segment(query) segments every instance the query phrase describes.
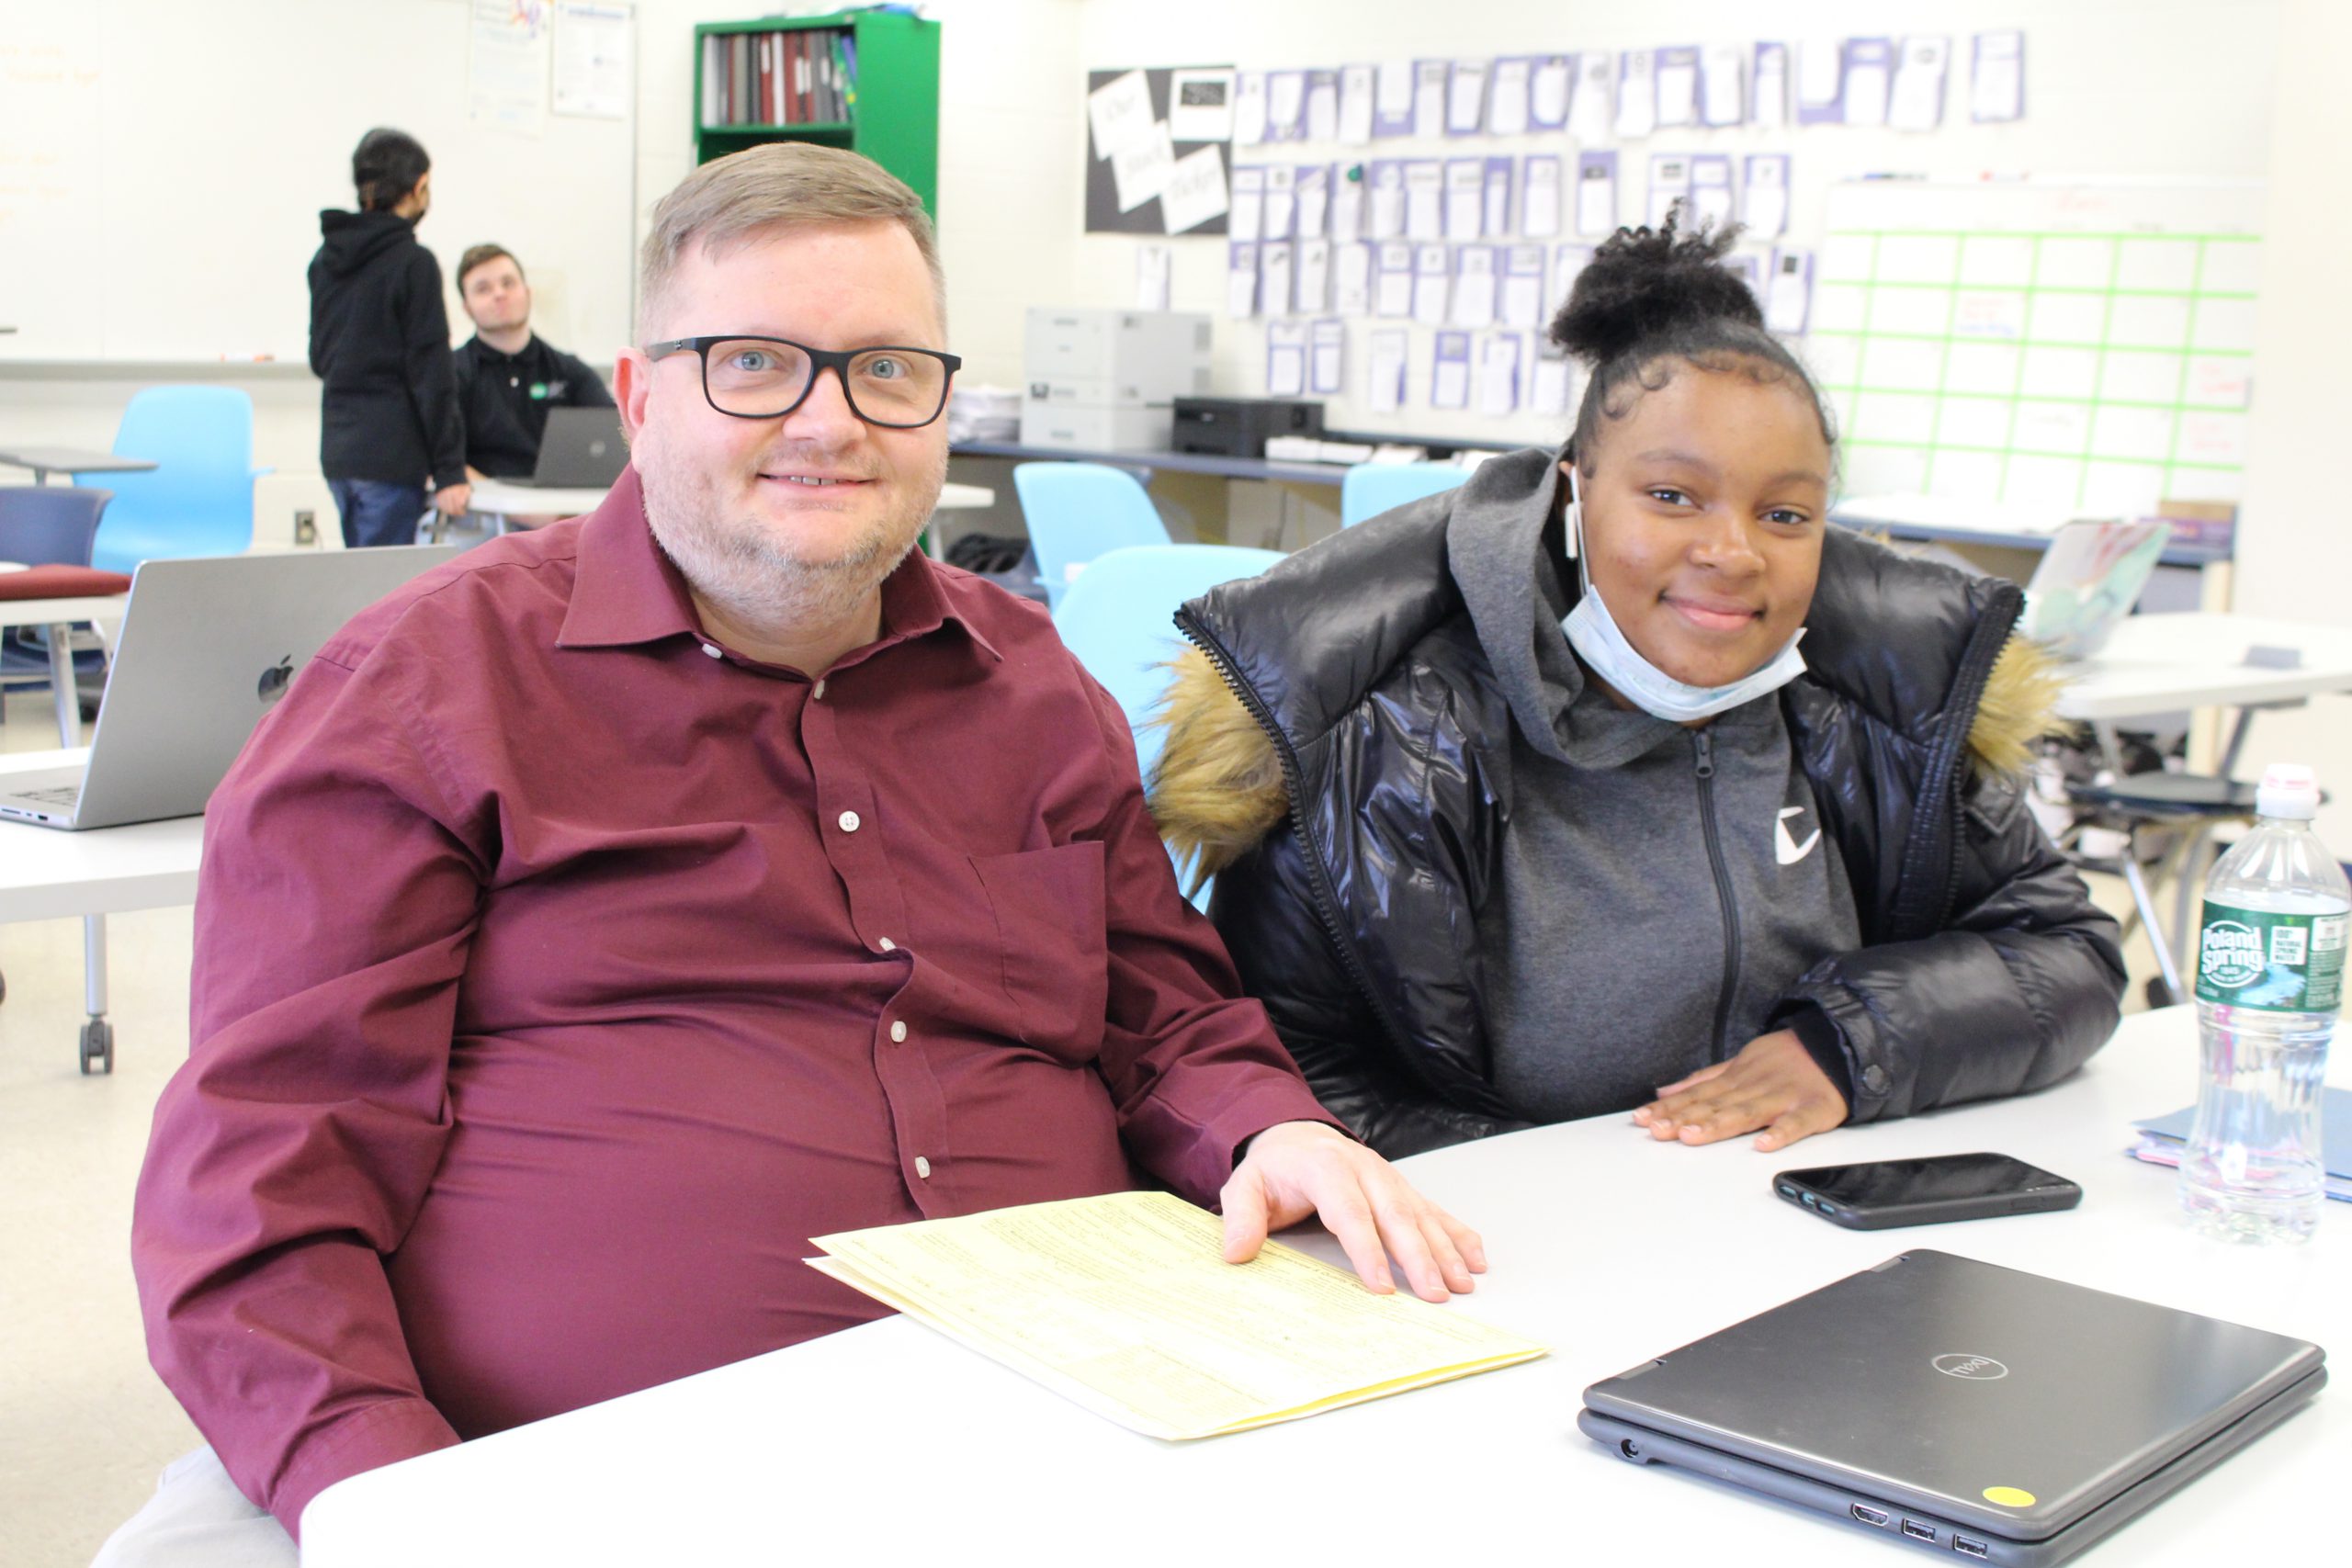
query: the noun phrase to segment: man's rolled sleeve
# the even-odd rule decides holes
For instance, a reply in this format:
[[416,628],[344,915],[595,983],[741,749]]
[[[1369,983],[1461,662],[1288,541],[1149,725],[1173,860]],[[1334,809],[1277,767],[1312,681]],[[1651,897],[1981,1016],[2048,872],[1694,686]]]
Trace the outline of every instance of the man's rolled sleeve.
[[1110,1000],[1100,1063],[1116,1106],[1122,1139],[1137,1162],[1193,1202],[1214,1206],[1245,1142],[1268,1127],[1286,1122],[1317,1121],[1347,1131],[1317,1103],[1257,1000],[1246,997],[1215,929],[1184,900],[1145,802],[1131,731],[1114,701],[1090,679],[1088,685],[1102,732],[1109,794],[1101,832],[1104,847]]
[[397,679],[371,664],[355,671],[322,657],[309,667],[250,744],[210,804],[197,906],[190,1055],[163,1094],[136,1197],[131,1250],[153,1364],[247,1495],[293,1529],[309,1497],[341,1477],[458,1440],[423,1393],[382,1262],[410,1227],[449,1136],[447,1081],[456,1001],[482,880],[476,858],[452,831],[447,794],[416,746]]

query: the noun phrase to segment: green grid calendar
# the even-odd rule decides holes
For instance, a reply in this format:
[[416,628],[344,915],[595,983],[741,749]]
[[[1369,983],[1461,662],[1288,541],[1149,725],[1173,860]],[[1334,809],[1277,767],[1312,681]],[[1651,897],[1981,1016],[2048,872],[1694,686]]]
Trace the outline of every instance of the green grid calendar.
[[2172,188],[1908,183],[1894,187],[1847,186],[1834,191],[1808,323],[1806,356],[1838,413],[1848,494],[1926,493],[1983,500],[2076,515],[2147,514],[2160,499],[2237,500],[2244,479],[2259,254],[2257,186]]

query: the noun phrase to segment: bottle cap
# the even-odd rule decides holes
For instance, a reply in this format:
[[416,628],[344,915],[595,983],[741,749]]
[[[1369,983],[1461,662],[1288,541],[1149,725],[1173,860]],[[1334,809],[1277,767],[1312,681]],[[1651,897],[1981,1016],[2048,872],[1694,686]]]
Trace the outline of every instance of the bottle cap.
[[2307,765],[2273,762],[2267,767],[2257,788],[2256,811],[2262,817],[2308,820],[2315,817],[2321,797],[2314,771]]

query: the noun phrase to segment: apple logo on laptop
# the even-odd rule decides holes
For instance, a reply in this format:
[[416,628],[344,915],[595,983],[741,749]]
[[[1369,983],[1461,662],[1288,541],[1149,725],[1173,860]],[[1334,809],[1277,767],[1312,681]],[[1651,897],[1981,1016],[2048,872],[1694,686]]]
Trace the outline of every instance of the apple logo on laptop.
[[273,705],[283,696],[293,676],[293,670],[290,654],[282,657],[278,663],[264,671],[257,683],[257,694],[259,700],[265,706]]

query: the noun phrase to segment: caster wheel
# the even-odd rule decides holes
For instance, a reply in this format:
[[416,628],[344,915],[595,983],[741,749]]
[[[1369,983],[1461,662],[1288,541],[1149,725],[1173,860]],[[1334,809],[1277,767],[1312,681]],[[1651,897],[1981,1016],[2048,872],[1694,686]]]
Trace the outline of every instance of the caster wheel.
[[2175,999],[2160,977],[2152,977],[2144,983],[2143,995],[2147,1007],[2152,1010],[2162,1009],[2174,1005]]
[[111,1074],[114,1066],[112,1025],[104,1020],[94,1020],[83,1025],[80,1035],[80,1065],[83,1075]]

